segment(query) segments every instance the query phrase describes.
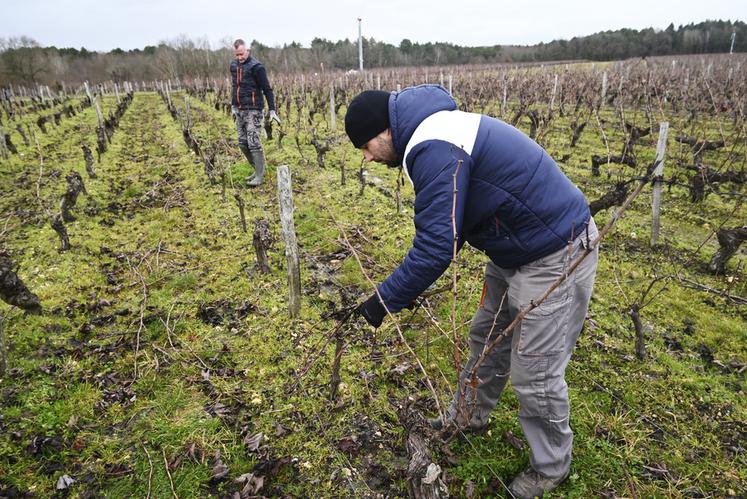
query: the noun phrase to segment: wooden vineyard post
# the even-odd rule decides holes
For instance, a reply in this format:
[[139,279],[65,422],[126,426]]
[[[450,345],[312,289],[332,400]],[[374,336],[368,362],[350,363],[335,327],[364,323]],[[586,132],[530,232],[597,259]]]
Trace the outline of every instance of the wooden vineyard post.
[[285,250],[288,266],[289,308],[289,314],[292,319],[300,314],[301,296],[299,257],[293,215],[294,209],[293,205],[290,169],[288,165],[282,165],[277,168],[277,178],[282,234],[285,245]]
[[558,74],[554,74],[554,83],[549,106],[548,114],[551,118],[553,111],[554,103],[555,101],[558,84]]
[[114,86],[117,104],[119,104],[121,103],[121,99],[120,97],[118,84],[115,81]]
[[85,81],[84,84],[85,91],[88,98],[91,103],[93,103],[93,99],[88,82],[89,81]]
[[329,89],[330,112],[330,116],[331,130],[335,132],[337,128],[336,119],[336,114],[335,110],[336,108],[335,103],[335,99],[334,82],[330,80]]
[[661,121],[655,161],[656,167],[654,171],[653,182],[652,219],[652,224],[651,245],[654,246],[657,244],[660,230],[660,216],[661,196],[663,179],[664,163],[669,123]]
[[168,106],[169,108],[173,107],[173,105],[171,99],[171,88],[170,81],[169,79],[168,85],[164,85],[164,89],[166,94]]
[[507,108],[507,101],[508,85],[508,81],[507,77],[504,77],[503,91],[503,95],[501,107],[501,118],[504,118],[506,116]]
[[192,130],[191,129],[191,116],[190,105],[189,96],[185,94],[185,122],[184,129],[188,131]]
[[97,97],[93,99],[94,105],[97,117],[97,122],[99,127],[103,128],[104,126],[104,119],[102,111]]
[[453,96],[452,88],[453,80],[453,74],[450,73],[448,77],[448,93]]
[[381,90],[381,75],[379,74],[376,75],[377,86],[377,90]]
[[608,80],[607,72],[605,71],[602,76],[602,87],[600,99],[600,109],[604,104],[607,92]]
[[100,160],[100,155],[106,151],[108,146],[107,145],[108,139],[105,128],[104,118],[99,104],[98,97],[94,97],[93,102],[95,109],[97,117],[98,125],[96,129],[97,141],[97,151],[99,155],[99,162]]

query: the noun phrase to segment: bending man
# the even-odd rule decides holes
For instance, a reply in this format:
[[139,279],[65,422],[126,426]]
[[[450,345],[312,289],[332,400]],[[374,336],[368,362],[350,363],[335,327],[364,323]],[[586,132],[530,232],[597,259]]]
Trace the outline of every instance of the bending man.
[[509,378],[521,405],[519,420],[531,449],[530,466],[511,481],[510,490],[516,497],[535,497],[558,487],[569,475],[573,435],[569,425],[569,402],[564,373],[584,321],[592,291],[598,257],[597,249],[538,307],[528,314],[508,339],[497,346],[477,369],[478,386],[474,389],[465,382],[482,351],[531,301],[539,298],[598,234],[586,200],[578,188],[566,177],[545,150],[516,128],[488,116],[457,111],[456,103],[442,86],[422,85],[393,93],[365,91],[352,100],[345,117],[346,133],[367,159],[394,167],[402,165],[415,190],[414,220],[416,231],[412,247],[401,264],[356,311],[377,328],[388,311],[394,313],[409,305],[451,265],[455,230],[458,249],[466,242],[488,255],[482,298],[470,325],[470,357],[463,370],[445,421],[438,418],[430,422],[437,429],[450,425],[481,434]]

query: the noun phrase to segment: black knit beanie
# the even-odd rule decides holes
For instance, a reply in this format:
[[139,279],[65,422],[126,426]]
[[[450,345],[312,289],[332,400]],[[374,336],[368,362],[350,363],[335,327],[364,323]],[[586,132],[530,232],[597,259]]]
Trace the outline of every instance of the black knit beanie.
[[390,126],[388,106],[390,92],[374,90],[367,90],[356,96],[349,105],[345,118],[345,128],[347,134],[356,148],[360,148],[373,138]]

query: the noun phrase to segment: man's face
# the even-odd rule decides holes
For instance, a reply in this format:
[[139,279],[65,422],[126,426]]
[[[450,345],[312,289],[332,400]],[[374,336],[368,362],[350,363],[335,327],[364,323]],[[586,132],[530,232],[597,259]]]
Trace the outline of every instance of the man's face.
[[373,161],[384,164],[390,167],[396,167],[400,165],[397,159],[397,155],[394,149],[393,142],[390,129],[386,129],[378,135],[370,140],[361,147],[366,161]]
[[247,59],[249,55],[249,51],[247,49],[244,45],[240,45],[239,47],[235,49],[234,53],[236,58],[242,63]]

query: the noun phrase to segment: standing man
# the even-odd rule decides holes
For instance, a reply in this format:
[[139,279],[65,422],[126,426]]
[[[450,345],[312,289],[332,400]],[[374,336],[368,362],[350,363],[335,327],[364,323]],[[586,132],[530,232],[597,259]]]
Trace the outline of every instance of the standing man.
[[251,57],[251,51],[242,39],[237,39],[233,44],[235,57],[230,66],[232,86],[232,113],[235,117],[238,136],[239,147],[251,165],[255,168],[255,172],[247,180],[247,187],[256,187],[262,183],[265,171],[265,160],[260,139],[260,129],[264,118],[263,105],[263,99],[267,99],[270,119],[280,123],[276,110],[274,95],[266,74],[265,67],[258,61]]
[[455,237],[458,250],[466,242],[489,256],[482,295],[469,330],[471,356],[461,372],[460,381],[444,421],[439,418],[430,421],[436,430],[451,425],[481,434],[509,378],[521,405],[519,420],[531,450],[529,467],[514,478],[509,487],[514,497],[534,497],[557,488],[569,475],[573,434],[569,425],[569,402],[564,373],[584,321],[592,291],[599,251],[595,247],[574,272],[515,328],[510,341],[499,343],[477,370],[478,385],[474,388],[465,382],[484,349],[527,305],[538,299],[598,235],[586,200],[578,188],[566,177],[545,150],[519,130],[495,118],[456,110],[456,103],[444,88],[436,85],[422,85],[393,93],[366,91],[353,98],[345,118],[346,133],[367,159],[393,166],[403,166],[415,189],[414,220],[416,231],[412,247],[401,264],[356,311],[376,328],[386,315],[408,306],[451,265]]

